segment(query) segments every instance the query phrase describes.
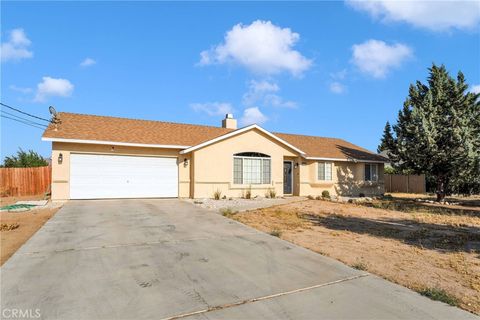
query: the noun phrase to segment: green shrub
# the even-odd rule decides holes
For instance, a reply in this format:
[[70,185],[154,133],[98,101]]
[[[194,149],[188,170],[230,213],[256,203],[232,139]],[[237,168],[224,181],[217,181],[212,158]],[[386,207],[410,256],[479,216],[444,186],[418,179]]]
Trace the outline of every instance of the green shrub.
[[365,197],[365,194],[363,193],[359,193],[359,197]]
[[433,288],[426,288],[424,289],[419,291],[420,294],[429,297],[430,299],[443,302],[453,306],[457,306],[458,304],[458,299],[449,294],[445,291],[443,289]]
[[218,189],[214,192],[213,197],[215,200],[219,200],[221,197],[222,192]]
[[330,199],[330,195],[328,190],[324,190],[323,192],[322,190],[322,198],[326,199]]
[[237,212],[238,211],[234,211],[230,208],[222,208],[220,211],[222,215],[226,217],[230,217],[234,216]]

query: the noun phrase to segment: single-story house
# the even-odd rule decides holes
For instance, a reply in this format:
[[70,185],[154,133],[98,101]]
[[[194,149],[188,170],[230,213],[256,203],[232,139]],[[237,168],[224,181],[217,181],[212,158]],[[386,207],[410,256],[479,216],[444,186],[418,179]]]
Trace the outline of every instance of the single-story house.
[[341,139],[270,132],[255,124],[240,128],[232,115],[228,114],[219,127],[79,114],[61,112],[45,131],[41,140],[52,142],[52,200],[83,199],[171,197],[211,198],[216,191],[220,191],[222,196],[241,197],[249,190],[253,196],[262,196],[274,189],[277,196],[290,195],[317,196],[327,189],[331,195],[344,195],[357,196],[362,193],[366,195],[382,194],[384,190],[383,173],[386,158]]

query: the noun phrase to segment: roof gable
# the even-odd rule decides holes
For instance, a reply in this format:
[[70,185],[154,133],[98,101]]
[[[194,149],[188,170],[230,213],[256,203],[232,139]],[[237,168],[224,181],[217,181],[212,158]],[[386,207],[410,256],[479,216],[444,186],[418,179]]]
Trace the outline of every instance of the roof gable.
[[232,137],[254,129],[258,130],[268,136],[272,138],[278,142],[303,155],[306,153],[298,148],[284,140],[255,124],[238,129],[202,143],[191,147],[181,151],[180,154],[185,154],[207,146],[220,141],[228,139]]

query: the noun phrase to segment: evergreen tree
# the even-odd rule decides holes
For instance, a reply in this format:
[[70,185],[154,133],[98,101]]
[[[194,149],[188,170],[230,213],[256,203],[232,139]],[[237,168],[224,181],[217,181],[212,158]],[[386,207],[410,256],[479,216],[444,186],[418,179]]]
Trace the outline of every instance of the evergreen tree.
[[44,158],[37,153],[32,150],[26,152],[21,149],[16,154],[9,157],[5,157],[3,167],[9,168],[16,167],[34,167],[47,166],[48,164],[45,158]]
[[384,130],[381,142],[377,149],[377,152],[380,153],[384,151],[386,151],[388,156],[388,152],[393,146],[394,140],[393,138],[391,126],[389,122],[387,120]]
[[416,173],[424,173],[435,178],[437,186],[437,200],[442,201],[447,193],[454,191],[466,193],[470,193],[480,186],[480,108],[479,95],[467,91],[468,87],[463,74],[459,72],[456,79],[451,77],[444,66],[437,66],[433,64],[429,71],[429,76],[425,85],[418,80],[415,85],[410,85],[408,97],[398,115],[397,124],[393,126],[393,134],[384,134],[380,147],[388,149],[389,156],[395,168],[402,171],[407,170]]

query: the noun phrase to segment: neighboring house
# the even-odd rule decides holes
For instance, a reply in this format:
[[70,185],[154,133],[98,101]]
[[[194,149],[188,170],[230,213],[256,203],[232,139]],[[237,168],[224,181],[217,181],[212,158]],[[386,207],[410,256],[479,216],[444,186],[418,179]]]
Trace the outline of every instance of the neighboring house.
[[219,189],[226,197],[241,197],[247,190],[251,190],[253,196],[264,196],[269,189],[275,189],[277,196],[287,195],[316,196],[327,190],[333,195],[380,194],[384,192],[383,173],[385,158],[341,139],[327,138],[270,132],[257,125],[252,125],[238,129],[232,115],[228,115],[222,122],[222,127],[218,127],[67,113],[58,113],[58,124],[51,124],[43,134],[42,140],[52,142],[52,200],[110,198],[175,197],[203,198],[212,196]]

